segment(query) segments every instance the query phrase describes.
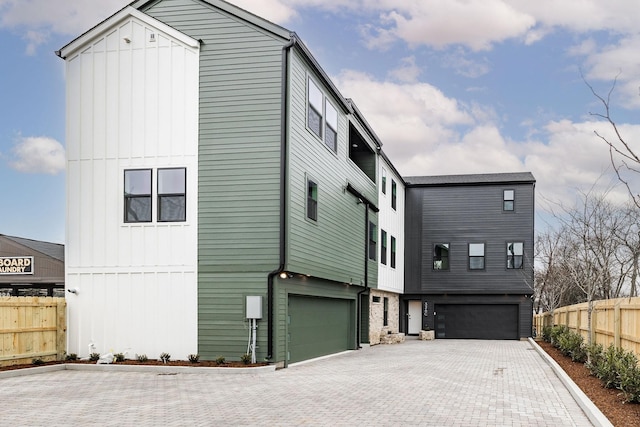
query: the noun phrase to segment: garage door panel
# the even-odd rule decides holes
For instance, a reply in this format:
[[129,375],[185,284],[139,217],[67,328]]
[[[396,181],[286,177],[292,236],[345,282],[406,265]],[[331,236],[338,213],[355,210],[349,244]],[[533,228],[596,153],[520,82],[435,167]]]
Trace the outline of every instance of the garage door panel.
[[465,339],[518,339],[518,314],[519,306],[511,304],[437,304],[435,308],[436,314],[436,338]]
[[350,349],[351,322],[352,300],[301,296],[295,296],[289,296],[288,337],[288,359],[290,363],[334,353]]

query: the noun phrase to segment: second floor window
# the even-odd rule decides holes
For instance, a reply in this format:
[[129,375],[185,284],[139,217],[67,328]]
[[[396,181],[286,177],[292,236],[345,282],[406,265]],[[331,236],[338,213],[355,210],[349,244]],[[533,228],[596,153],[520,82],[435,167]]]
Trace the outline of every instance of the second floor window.
[[391,236],[391,255],[390,264],[391,268],[396,268],[396,238],[393,236]]
[[433,258],[433,270],[449,270],[449,243],[437,243],[434,245]]
[[158,222],[165,222],[172,221],[177,222],[186,220],[186,168],[168,168],[166,169],[158,169]]
[[474,270],[481,270],[485,268],[485,243],[470,243],[468,251],[469,251],[469,269]]
[[124,201],[125,215],[124,222],[128,223],[145,222],[152,222],[152,169],[139,169],[137,170],[124,170]]
[[308,179],[307,184],[307,218],[317,222],[317,214],[318,192],[318,187],[316,183]]
[[369,222],[369,253],[368,255],[370,260],[376,261],[377,242],[376,240],[377,238],[377,229],[376,225],[372,222]]
[[507,269],[519,269],[523,268],[523,242],[510,242],[506,244],[507,254]]
[[387,233],[386,231],[381,229],[381,245],[380,262],[385,265],[387,264]]

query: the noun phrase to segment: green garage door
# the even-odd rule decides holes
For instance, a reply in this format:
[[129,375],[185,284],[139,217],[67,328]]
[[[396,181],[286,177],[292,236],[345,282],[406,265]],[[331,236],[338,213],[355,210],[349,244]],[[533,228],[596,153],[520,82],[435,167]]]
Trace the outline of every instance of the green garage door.
[[518,305],[498,304],[435,304],[436,317],[436,338],[473,339],[518,339]]
[[291,363],[342,351],[352,348],[352,300],[290,295],[288,307],[288,362]]

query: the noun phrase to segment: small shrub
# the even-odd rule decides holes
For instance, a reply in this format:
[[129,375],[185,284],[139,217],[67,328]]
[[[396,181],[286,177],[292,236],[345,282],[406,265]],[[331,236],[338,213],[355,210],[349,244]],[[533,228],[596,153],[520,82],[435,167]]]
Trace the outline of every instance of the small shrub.
[[550,342],[554,347],[558,348],[559,346],[558,341],[558,337],[563,334],[569,331],[568,327],[563,325],[556,325],[551,328],[550,335]]
[[586,351],[588,357],[588,361],[584,364],[589,370],[592,375],[597,377],[597,373],[601,366],[603,362],[604,354],[604,350],[602,344],[593,343],[589,346],[587,346]]
[[44,361],[40,358],[36,358],[32,359],[32,364],[37,366],[45,364],[44,363]]
[[544,326],[542,332],[542,337],[543,341],[550,343],[551,341],[551,335],[552,327],[550,326]]
[[114,354],[114,361],[117,362],[123,362],[125,361],[125,357],[123,353],[118,353]]
[[221,356],[220,356],[214,360],[217,365],[222,365],[224,364],[226,360],[225,357]]
[[147,362],[148,360],[148,358],[146,354],[142,354],[140,355],[136,354],[136,358],[138,362]]
[[252,359],[250,354],[243,354],[240,359],[245,364],[250,364]]
[[[619,384],[619,388],[624,396],[627,403],[640,403],[640,368],[637,363],[634,365],[622,365],[618,373]],[[633,354],[627,352],[626,354],[630,354],[635,357]]]
[[70,361],[74,361],[78,359],[78,357],[76,353],[70,353],[65,356],[65,360]]
[[188,360],[192,363],[199,363],[200,356],[197,354],[191,354],[189,355],[188,356]]
[[100,357],[100,353],[94,352],[89,355],[89,360],[93,362],[94,362],[98,361]]
[[563,355],[571,357],[572,361],[583,362],[587,359],[587,352],[584,343],[583,337],[577,333],[567,329],[562,333],[557,336],[558,347]]
[[160,354],[159,359],[160,360],[165,364],[170,361],[171,357],[170,353],[164,352]]

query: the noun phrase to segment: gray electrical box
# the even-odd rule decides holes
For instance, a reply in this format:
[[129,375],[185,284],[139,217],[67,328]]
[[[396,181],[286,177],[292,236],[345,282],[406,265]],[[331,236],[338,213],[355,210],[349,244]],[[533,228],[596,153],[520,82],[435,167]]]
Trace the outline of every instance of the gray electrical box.
[[262,296],[246,296],[246,319],[262,319]]

